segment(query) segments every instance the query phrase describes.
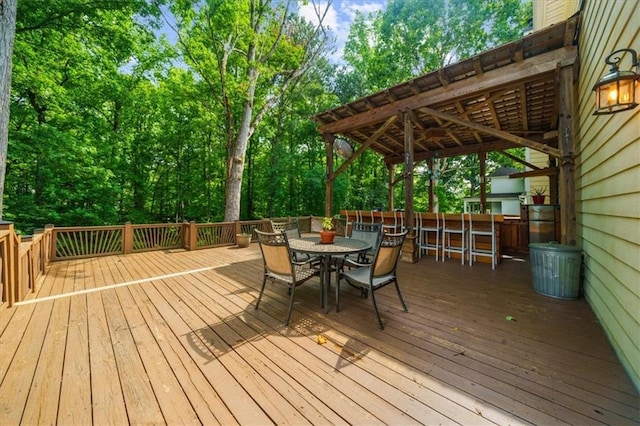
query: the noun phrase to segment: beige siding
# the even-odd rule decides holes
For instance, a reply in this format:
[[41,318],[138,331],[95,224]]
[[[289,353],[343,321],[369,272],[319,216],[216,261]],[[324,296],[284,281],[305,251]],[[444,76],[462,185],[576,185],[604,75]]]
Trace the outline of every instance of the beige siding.
[[[530,194],[533,188],[547,188],[546,193],[547,196],[544,202],[548,204],[550,200],[549,197],[550,193],[549,188],[549,178],[546,176],[542,176],[538,177],[529,178],[525,179],[525,185],[526,191]],[[549,160],[549,156],[548,154],[533,150],[528,150],[528,161],[533,164],[541,168],[545,168],[548,167]]]
[[[605,57],[614,50],[630,47],[640,51],[640,35],[637,24],[640,20],[640,0],[609,1],[585,0],[579,44],[581,57],[578,100],[579,117],[576,174],[578,232],[585,257],[584,286],[585,296],[599,319],[618,355],[636,386],[640,387],[640,108],[611,115],[593,117],[594,98],[592,87],[608,69],[604,62]],[[629,69],[631,64],[624,64],[620,68]]]
[[533,5],[534,3],[534,31],[544,28],[548,26],[565,20],[574,14],[578,9],[579,2],[576,0],[534,0]]

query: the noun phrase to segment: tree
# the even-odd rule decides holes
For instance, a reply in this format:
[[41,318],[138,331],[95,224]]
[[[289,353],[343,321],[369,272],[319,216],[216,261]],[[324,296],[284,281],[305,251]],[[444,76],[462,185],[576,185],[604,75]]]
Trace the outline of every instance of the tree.
[[[45,3],[34,0],[21,0],[18,6],[13,63],[10,136],[11,144],[7,159],[6,216],[18,219],[22,230],[40,227],[45,223],[68,225],[113,223],[117,218],[118,181],[122,176],[114,166],[121,157],[122,147],[129,137],[122,125],[123,110],[131,103],[130,93],[140,79],[135,72],[151,53],[141,54],[138,49],[153,50],[147,46],[155,40],[140,22],[148,14],[146,0],[122,0],[111,2],[86,2],[82,0],[52,0]],[[128,65],[133,71],[122,71]],[[131,58],[137,59],[137,64],[132,64]]]
[[248,141],[268,112],[272,110],[288,87],[301,78],[323,53],[326,40],[323,25],[324,13],[318,12],[318,25],[312,26],[295,13],[293,1],[257,0],[210,0],[203,4],[189,0],[174,3],[171,10],[176,18],[179,40],[187,62],[207,85],[208,89],[207,97],[215,101],[224,113],[222,125],[227,154],[225,189],[226,193],[225,222],[239,219],[240,213],[242,185]]
[[17,0],[3,0],[0,4],[0,221],[2,220],[3,214],[3,206],[4,190],[8,144],[8,136],[10,112],[10,98],[12,66],[12,56],[15,33],[17,5]]

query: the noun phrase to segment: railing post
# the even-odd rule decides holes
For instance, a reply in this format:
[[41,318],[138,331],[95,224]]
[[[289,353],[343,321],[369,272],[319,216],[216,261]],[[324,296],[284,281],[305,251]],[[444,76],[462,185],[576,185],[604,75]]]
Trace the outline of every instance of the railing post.
[[4,222],[0,222],[0,230],[5,230],[9,232],[3,242],[2,265],[2,278],[4,282],[6,302],[9,308],[16,302],[16,292],[17,288],[16,279],[17,278],[15,264],[15,256],[13,232],[13,224],[10,222]]
[[190,233],[189,224],[187,221],[183,221],[181,225],[181,248],[188,250],[189,248],[189,237]]
[[54,226],[53,224],[48,224],[44,226],[43,239],[43,271],[44,273],[49,265],[51,257],[52,258],[51,254],[52,246],[54,247],[52,238]]
[[51,233],[50,242],[49,246],[48,251],[49,260],[55,260],[56,256],[57,236],[57,232],[54,226],[55,225],[46,225],[45,228],[50,227],[51,229]]
[[14,288],[13,293],[14,298],[13,299],[13,303],[23,300],[25,296],[21,290],[21,285],[22,279],[21,275],[22,271],[20,257],[21,236],[15,234],[14,228],[14,224],[10,224],[10,230],[13,237],[9,239],[12,241],[12,246],[10,249],[12,253],[12,268],[11,266],[12,274],[12,279]]
[[123,254],[127,254],[133,252],[133,231],[131,222],[126,222],[123,229],[123,236],[122,234],[123,242],[122,240],[123,246]]
[[191,221],[189,222],[188,243],[188,250],[192,251],[196,249],[197,247],[197,228],[196,223],[195,221]]

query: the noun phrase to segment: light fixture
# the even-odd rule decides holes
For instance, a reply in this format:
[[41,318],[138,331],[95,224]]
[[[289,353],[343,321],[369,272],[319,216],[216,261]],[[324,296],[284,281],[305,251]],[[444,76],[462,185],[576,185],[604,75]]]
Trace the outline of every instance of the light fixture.
[[353,149],[350,143],[346,139],[340,138],[336,138],[334,141],[334,149],[339,156],[345,160],[348,160],[353,154]]
[[[640,77],[638,73],[639,63],[635,49],[618,49],[605,58],[605,63],[612,66],[609,73],[603,77],[594,85],[593,89],[596,93],[596,107],[593,115],[612,114],[618,112],[635,108],[640,102],[640,92],[637,87]],[[631,54],[631,69],[627,71],[619,71],[619,65],[625,53]]]

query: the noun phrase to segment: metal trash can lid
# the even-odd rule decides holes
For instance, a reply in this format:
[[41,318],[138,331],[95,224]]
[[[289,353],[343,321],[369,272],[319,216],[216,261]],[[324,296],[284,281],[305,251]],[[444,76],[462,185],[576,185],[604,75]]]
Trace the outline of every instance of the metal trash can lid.
[[580,252],[582,251],[580,247],[576,246],[561,244],[553,241],[546,243],[530,243],[528,248],[534,249],[538,249],[550,251],[561,252]]

